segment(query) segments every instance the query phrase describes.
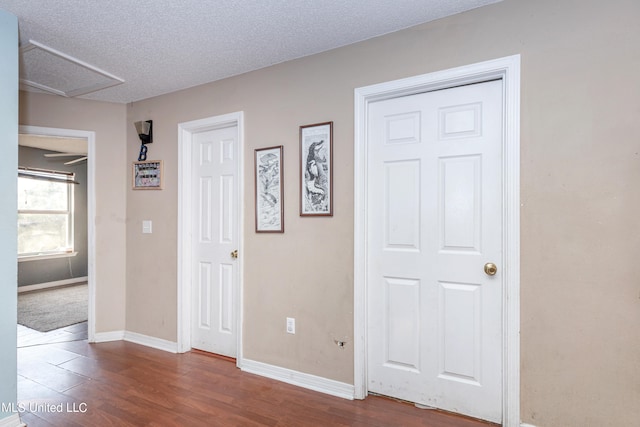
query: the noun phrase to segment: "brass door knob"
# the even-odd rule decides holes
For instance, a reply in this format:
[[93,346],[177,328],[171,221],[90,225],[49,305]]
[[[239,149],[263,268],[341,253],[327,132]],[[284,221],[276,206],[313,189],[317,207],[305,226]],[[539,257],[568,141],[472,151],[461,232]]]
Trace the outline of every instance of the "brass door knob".
[[237,259],[238,257],[238,250],[235,250],[230,253],[232,254],[230,254],[233,259]]
[[497,267],[495,264],[491,263],[486,263],[484,266],[484,271],[487,275],[492,276],[494,276],[497,272]]

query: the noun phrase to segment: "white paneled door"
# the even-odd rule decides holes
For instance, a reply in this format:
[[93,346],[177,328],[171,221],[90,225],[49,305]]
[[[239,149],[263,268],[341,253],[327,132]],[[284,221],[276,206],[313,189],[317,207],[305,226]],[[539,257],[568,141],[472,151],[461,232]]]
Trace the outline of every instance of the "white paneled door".
[[502,136],[502,81],[493,81],[374,102],[369,105],[368,136],[369,140],[367,214],[368,241],[367,284],[367,374],[369,391],[496,422],[502,420]]
[[238,130],[237,125],[220,129],[203,131],[193,134],[192,159],[192,185],[193,189],[192,206],[192,294],[191,347],[231,357],[236,357],[237,345],[237,317],[235,311],[237,306],[239,274],[237,261],[239,238],[239,187]]

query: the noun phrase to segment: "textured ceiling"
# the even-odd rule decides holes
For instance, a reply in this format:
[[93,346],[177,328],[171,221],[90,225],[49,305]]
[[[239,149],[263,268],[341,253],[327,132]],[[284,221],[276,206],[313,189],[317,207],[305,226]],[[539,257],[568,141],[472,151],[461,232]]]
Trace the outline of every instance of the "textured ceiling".
[[[125,82],[77,97],[124,103],[140,100],[232,76],[360,41],[499,1],[493,0],[128,0],[0,0],[0,8],[19,16],[20,44],[25,47],[32,40],[123,80]],[[21,78],[31,80],[33,75],[46,81],[49,87],[61,86],[68,97],[81,92],[93,82],[82,81],[74,88],[68,76],[79,75],[78,80],[90,80],[91,74],[72,62],[38,52],[39,54],[21,58]],[[98,81],[105,78],[97,74]]]

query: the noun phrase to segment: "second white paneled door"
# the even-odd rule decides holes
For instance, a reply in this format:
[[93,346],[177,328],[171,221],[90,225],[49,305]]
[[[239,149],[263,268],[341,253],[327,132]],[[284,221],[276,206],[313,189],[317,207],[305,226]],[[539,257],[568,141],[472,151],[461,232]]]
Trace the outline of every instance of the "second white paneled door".
[[236,300],[238,296],[239,273],[237,260],[239,239],[239,185],[238,130],[237,125],[223,128],[193,133],[192,144],[192,248],[192,266],[191,347],[202,350],[231,357],[236,357],[237,347],[237,331]]
[[368,139],[367,252],[367,374],[369,391],[496,422],[502,420],[502,152],[502,81],[493,81],[374,102],[369,105]]

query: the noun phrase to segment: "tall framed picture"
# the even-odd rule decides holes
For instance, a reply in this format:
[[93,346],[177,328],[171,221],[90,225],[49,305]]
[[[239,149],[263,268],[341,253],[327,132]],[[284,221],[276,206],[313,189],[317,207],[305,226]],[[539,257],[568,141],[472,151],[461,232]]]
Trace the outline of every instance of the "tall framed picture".
[[332,132],[333,122],[326,122],[310,125],[300,126],[300,216],[333,216],[332,192],[333,188],[332,167]]
[[255,150],[255,222],[256,232],[263,233],[284,233],[283,198],[283,146],[276,146],[274,147],[264,148]]
[[163,164],[162,160],[157,160],[153,161],[142,161],[133,163],[133,171],[132,176],[133,180],[132,187],[135,190],[161,190],[163,187]]

